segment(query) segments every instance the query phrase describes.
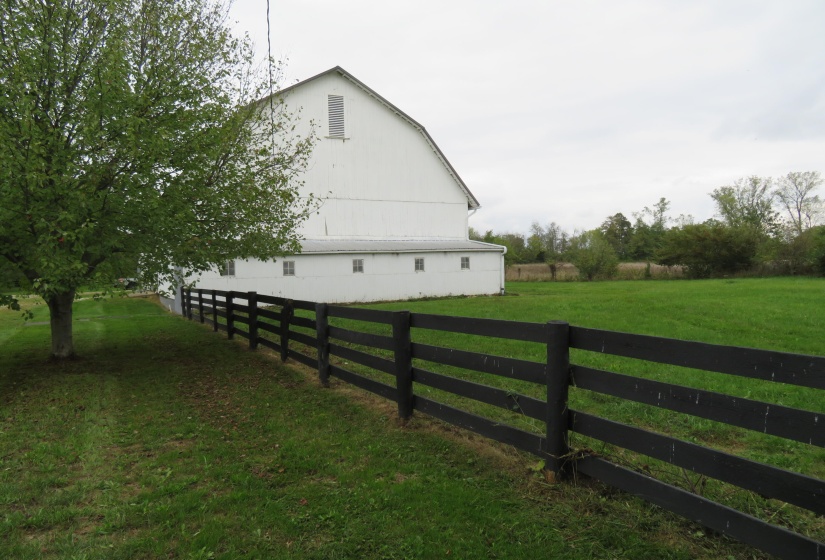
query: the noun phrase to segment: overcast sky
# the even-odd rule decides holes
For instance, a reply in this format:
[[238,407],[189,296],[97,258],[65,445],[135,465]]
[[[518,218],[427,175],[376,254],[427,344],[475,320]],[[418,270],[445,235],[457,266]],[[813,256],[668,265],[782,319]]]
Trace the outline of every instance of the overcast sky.
[[[710,191],[746,175],[779,176],[791,171],[825,171],[825,0],[675,0],[531,1],[443,0],[387,1],[271,0],[272,54],[289,60],[283,85],[289,85],[339,65],[424,126],[483,207],[469,221],[475,229],[525,233],[534,220],[544,225],[554,220],[568,230],[597,228],[606,217],[621,211],[628,217],[664,197],[671,202],[670,215],[691,214],[700,222],[714,215]],[[266,0],[237,0],[230,14],[238,31],[249,33],[262,56],[266,53]]]

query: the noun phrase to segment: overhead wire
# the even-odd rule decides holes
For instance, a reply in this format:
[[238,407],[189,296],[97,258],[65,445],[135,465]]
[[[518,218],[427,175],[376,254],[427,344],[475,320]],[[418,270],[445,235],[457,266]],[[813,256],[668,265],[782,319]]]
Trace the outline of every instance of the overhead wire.
[[275,153],[275,133],[274,110],[274,88],[272,63],[273,63],[271,45],[270,5],[270,0],[266,0],[267,41],[267,58],[268,74],[269,96],[270,122],[271,146],[274,159]]

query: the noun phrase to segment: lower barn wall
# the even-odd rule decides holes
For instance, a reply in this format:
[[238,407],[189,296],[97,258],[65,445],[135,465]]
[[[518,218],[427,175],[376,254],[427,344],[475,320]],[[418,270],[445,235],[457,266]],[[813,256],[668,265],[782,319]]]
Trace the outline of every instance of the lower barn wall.
[[[465,295],[484,295],[497,294],[503,292],[502,253],[497,251],[463,252],[441,252],[420,253],[324,254],[296,255],[273,261],[236,260],[234,276],[221,276],[217,271],[186,279],[197,288],[222,290],[253,291],[263,294],[295,299],[333,303],[365,302]],[[285,260],[295,262],[295,276],[283,276],[283,264]],[[353,259],[363,259],[363,273],[353,273]],[[424,272],[415,272],[415,258],[424,258]],[[461,257],[470,257],[470,270],[461,270]]]

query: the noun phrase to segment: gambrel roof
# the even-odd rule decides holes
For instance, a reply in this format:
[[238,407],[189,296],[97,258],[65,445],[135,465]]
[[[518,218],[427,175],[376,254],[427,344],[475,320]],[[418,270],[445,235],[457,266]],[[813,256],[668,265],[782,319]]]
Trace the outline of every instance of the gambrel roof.
[[336,74],[351,82],[392,112],[404,120],[417,130],[429,145],[436,156],[442,163],[450,175],[465,195],[470,209],[477,209],[481,207],[478,201],[436,144],[424,127],[348,72],[339,66],[337,66],[279,91],[276,95],[282,96],[292,90],[298,88],[307,83],[330,74]]

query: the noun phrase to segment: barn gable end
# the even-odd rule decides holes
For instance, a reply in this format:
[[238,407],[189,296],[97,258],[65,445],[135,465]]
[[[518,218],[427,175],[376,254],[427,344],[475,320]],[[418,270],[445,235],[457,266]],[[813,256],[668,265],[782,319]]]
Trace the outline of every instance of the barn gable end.
[[319,214],[311,217],[303,226],[302,234],[309,238],[385,239],[390,238],[431,239],[466,239],[468,209],[479,208],[478,202],[429,136],[423,127],[342,69],[337,67],[284,90],[281,94],[287,109],[301,108],[302,121],[315,121],[318,139],[309,168],[304,176],[305,192],[312,193],[323,201]]

